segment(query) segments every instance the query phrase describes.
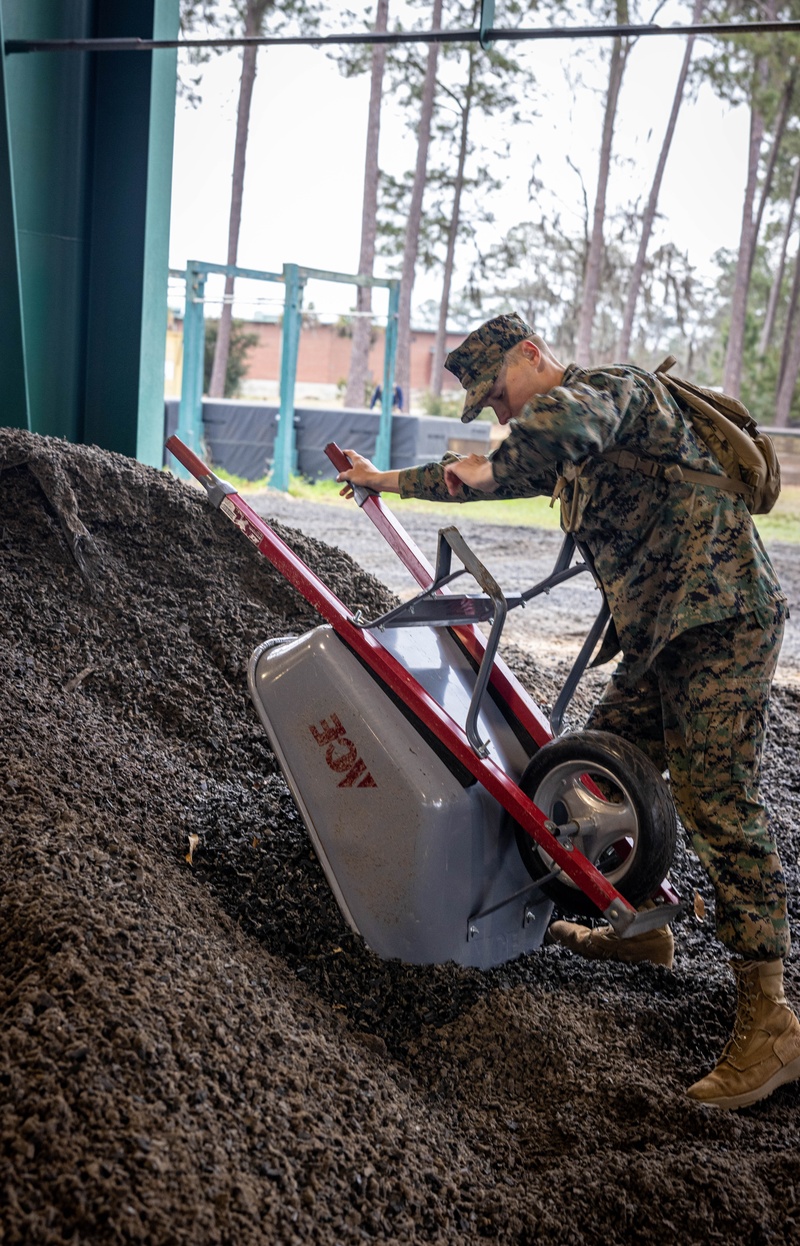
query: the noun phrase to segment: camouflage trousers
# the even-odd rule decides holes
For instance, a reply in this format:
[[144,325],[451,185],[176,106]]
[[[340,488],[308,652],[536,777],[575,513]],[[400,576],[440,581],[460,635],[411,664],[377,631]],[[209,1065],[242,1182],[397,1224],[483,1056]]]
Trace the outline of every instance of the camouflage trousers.
[[690,629],[667,644],[643,677],[631,678],[623,657],[586,727],[614,732],[640,747],[662,772],[668,769],[676,808],[692,845],[714,887],[716,930],[720,941],[736,955],[754,959],[786,958],[790,945],[784,874],[758,789],[770,691],[785,624],[786,606],[778,602],[773,612],[759,611]]

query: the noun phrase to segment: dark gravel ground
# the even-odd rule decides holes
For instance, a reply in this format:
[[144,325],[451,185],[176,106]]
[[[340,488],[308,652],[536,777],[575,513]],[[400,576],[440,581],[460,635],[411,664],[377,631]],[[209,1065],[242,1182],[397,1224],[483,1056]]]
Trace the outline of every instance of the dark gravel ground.
[[[678,924],[675,969],[586,964],[553,947],[487,973],[446,966],[418,968],[379,961],[344,926],[246,692],[246,666],[252,648],[266,637],[305,630],[316,622],[312,611],[196,489],[120,456],[0,429],[0,647],[4,670],[0,975],[0,1241],[4,1243],[227,1243],[546,1243],[587,1246],[602,1242],[760,1243],[800,1241],[800,1085],[738,1114],[714,1114],[689,1102],[682,1091],[714,1061],[729,1031],[734,991],[710,922],[687,915]],[[343,553],[354,511],[325,512],[269,495],[262,506],[284,536],[349,605],[385,609],[388,590]],[[800,697],[791,636],[776,688],[764,779],[798,915]],[[577,603],[553,620],[548,599],[532,643],[508,645],[506,657],[545,707],[564,676],[566,617],[579,634]],[[554,551],[558,538],[469,526],[459,521],[504,585],[511,579],[490,552],[505,546],[521,568],[528,538]],[[712,897],[690,854],[680,848],[672,879],[683,896]],[[797,558],[789,547],[772,551],[791,597],[796,600]],[[586,711],[602,680],[596,672],[575,698],[574,721]],[[407,524],[430,554],[436,522]],[[797,961],[791,959],[788,986],[799,1000]]]

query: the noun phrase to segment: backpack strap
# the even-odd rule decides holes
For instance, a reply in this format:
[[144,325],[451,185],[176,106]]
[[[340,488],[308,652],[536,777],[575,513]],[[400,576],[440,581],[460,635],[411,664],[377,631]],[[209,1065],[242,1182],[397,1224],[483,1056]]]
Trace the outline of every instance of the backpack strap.
[[694,470],[677,463],[664,465],[654,460],[640,457],[627,450],[610,450],[602,453],[599,457],[627,470],[636,471],[651,478],[661,477],[670,482],[686,481],[690,483],[711,486],[721,490],[746,496],[751,493],[751,486],[743,481],[737,481],[725,475]]
[[[726,395],[720,395],[731,415],[727,416],[713,406],[695,385],[666,375],[677,361],[675,356],[670,354],[655,368],[654,373],[675,399],[679,399],[691,409],[707,419],[734,448],[742,464],[754,470],[763,469],[763,455],[754,442],[750,432],[756,428],[755,422],[743,406]],[[673,464],[663,467],[651,460],[643,460],[625,451],[609,451],[602,456],[630,470],[642,471],[649,476],[661,476],[670,481],[682,480],[697,484],[706,485],[745,497],[749,507],[753,499],[753,486],[745,481],[727,475],[704,472]],[[641,467],[643,463],[651,464],[646,468]]]

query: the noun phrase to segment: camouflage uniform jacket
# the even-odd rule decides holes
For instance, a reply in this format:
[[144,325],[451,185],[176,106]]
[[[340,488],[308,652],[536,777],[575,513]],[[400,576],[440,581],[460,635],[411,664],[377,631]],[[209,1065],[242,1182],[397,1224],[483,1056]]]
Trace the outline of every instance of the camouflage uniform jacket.
[[[713,487],[649,476],[598,457],[604,450],[627,450],[640,457],[722,474],[718,461],[693,432],[690,421],[656,377],[632,366],[609,366],[588,370],[568,365],[560,385],[527,403],[519,419],[511,421],[509,435],[490,456],[499,487],[493,499],[552,494],[560,477],[568,477],[561,500],[574,517],[572,531],[591,553],[613,616],[622,650],[632,669],[645,669],[668,641],[692,627],[755,611],[768,611],[784,596],[743,499]],[[444,461],[400,472],[400,495],[452,501],[485,500],[486,495],[465,487],[451,499],[444,482]]]

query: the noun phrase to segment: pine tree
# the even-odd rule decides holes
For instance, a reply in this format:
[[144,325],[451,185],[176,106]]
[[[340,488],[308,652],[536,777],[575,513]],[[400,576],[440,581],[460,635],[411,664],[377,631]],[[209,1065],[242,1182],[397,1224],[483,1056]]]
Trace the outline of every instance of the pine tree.
[[[669,116],[646,206],[641,223],[641,232],[636,256],[629,280],[628,289],[617,353],[618,359],[623,360],[629,355],[633,324],[659,199],[664,174],[684,96],[695,39],[693,34],[687,38]],[[706,0],[695,0],[691,18],[692,24],[699,23]]]
[[[182,0],[181,17],[183,30],[188,33],[201,23],[229,36],[243,34],[245,38],[255,38],[264,34],[271,18],[276,29],[294,19],[306,32],[316,27],[319,5],[315,0],[222,0]],[[243,203],[247,146],[253,89],[256,77],[258,48],[255,43],[243,47],[232,172],[226,264],[232,267],[237,265],[239,236]],[[226,276],[223,301],[217,335],[209,392],[211,396],[222,397],[224,393],[230,344],[235,280],[232,276]],[[199,78],[193,85],[198,86]]]
[[[364,276],[373,276],[376,239],[382,87],[386,57],[386,44],[377,43],[372,46],[370,96],[368,117],[360,249],[358,273]],[[368,373],[368,361],[372,330],[372,322],[369,314],[372,308],[372,291],[370,286],[358,286],[356,300],[356,316],[353,323],[351,354],[345,398],[345,407],[363,407]],[[389,0],[378,0],[374,28],[376,32],[387,31]]]

